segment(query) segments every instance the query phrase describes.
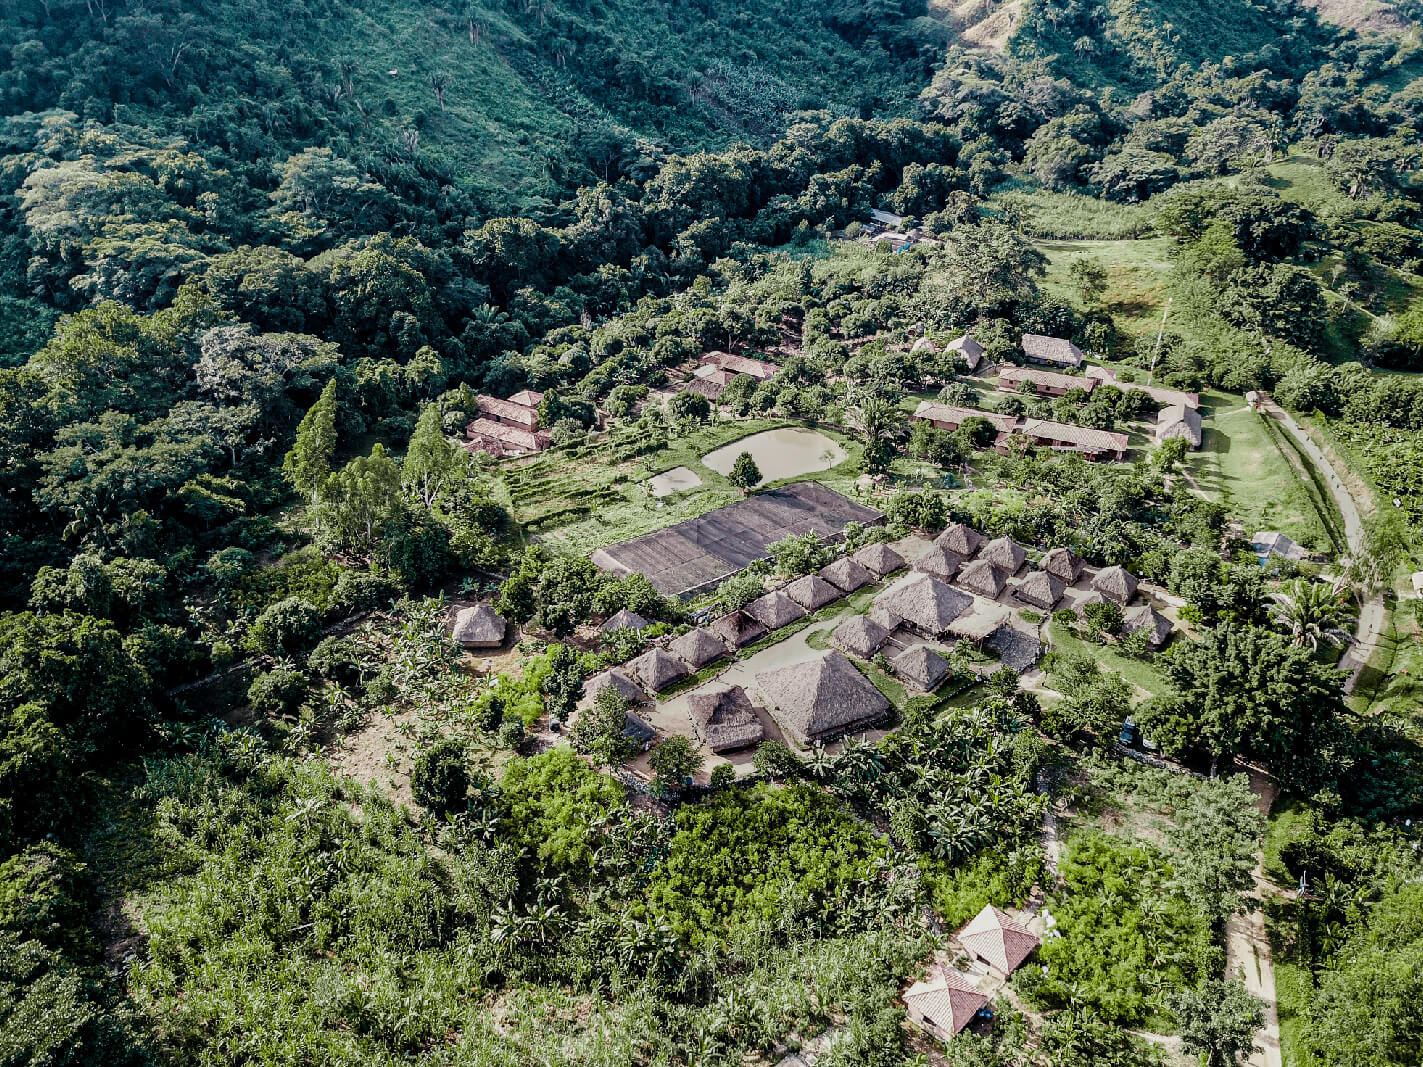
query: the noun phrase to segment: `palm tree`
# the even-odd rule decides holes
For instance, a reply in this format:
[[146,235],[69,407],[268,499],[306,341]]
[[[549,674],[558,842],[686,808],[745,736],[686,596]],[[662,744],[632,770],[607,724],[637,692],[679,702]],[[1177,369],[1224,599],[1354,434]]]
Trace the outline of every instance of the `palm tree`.
[[1331,631],[1348,619],[1347,589],[1337,582],[1327,585],[1301,578],[1295,580],[1273,594],[1272,615],[1289,630],[1293,643],[1298,646],[1317,649],[1321,640],[1333,645],[1342,643],[1340,637]]

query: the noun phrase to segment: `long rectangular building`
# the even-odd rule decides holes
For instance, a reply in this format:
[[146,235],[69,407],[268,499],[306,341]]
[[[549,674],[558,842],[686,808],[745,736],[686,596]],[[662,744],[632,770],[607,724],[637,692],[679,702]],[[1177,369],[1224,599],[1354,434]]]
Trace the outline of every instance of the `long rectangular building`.
[[816,482],[806,481],[755,494],[707,514],[592,552],[591,559],[599,568],[621,576],[642,572],[662,594],[689,597],[714,588],[721,580],[758,560],[769,558],[771,544],[787,536],[811,532],[826,540],[838,540],[849,521],[869,525],[884,522],[883,513],[852,501]]

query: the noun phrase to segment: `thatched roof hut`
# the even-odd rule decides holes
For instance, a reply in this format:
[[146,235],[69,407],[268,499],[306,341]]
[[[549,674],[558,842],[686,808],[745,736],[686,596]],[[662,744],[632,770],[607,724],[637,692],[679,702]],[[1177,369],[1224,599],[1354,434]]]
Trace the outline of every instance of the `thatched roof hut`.
[[984,648],[991,650],[997,654],[1001,664],[1021,674],[1035,666],[1042,655],[1042,644],[1036,636],[1010,625],[1001,625],[983,643]]
[[591,705],[601,690],[611,686],[631,704],[640,704],[646,702],[647,697],[639,687],[623,670],[613,668],[599,673],[586,680],[584,684],[583,695],[580,705]]
[[627,663],[629,667],[646,688],[654,692],[659,692],[685,677],[690,673],[683,663],[660,647],[654,647]]
[[985,541],[984,537],[975,529],[962,523],[957,523],[945,529],[935,540],[935,544],[944,548],[965,559],[974,556]]
[[467,648],[495,648],[502,645],[506,630],[506,623],[486,601],[473,606],[464,608],[456,614],[452,630],[453,641]]
[[1088,593],[1077,600],[1072,609],[1079,619],[1086,621],[1086,609],[1091,605],[1105,603],[1106,599],[1101,593],[1094,590]]
[[1134,598],[1137,587],[1137,578],[1120,566],[1111,566],[1101,570],[1092,582],[1092,588],[1108,599],[1125,606]]
[[797,604],[808,611],[815,611],[839,598],[841,594],[835,586],[817,575],[807,575],[796,579],[784,587],[784,592]]
[[874,655],[890,635],[890,630],[878,621],[866,615],[855,615],[841,623],[831,635],[831,641],[845,651],[862,659],[868,659]]
[[899,553],[886,544],[877,542],[863,547],[853,554],[853,560],[880,578],[899,570],[905,566],[905,560]]
[[944,633],[952,622],[972,606],[972,598],[928,574],[916,574],[901,581],[880,595],[875,602],[875,608],[929,636],[936,637]]
[[939,686],[949,674],[950,669],[947,660],[926,646],[918,645],[900,654],[892,662],[895,675],[924,692],[930,692]]
[[777,718],[788,735],[803,746],[816,739],[834,737],[877,721],[891,709],[890,703],[868,679],[839,651],[829,651],[810,660],[759,673],[756,677],[757,685],[768,699]]
[[968,334],[963,335],[951,341],[945,346],[944,351],[956,353],[963,357],[969,370],[976,371],[986,351],[979,343]]
[[780,628],[805,616],[807,612],[799,605],[783,590],[777,590],[753,601],[745,607],[744,611],[763,625],[768,631]]
[[845,593],[853,592],[872,582],[875,578],[868,569],[850,557],[843,557],[828,565],[819,572],[821,577]]
[[639,631],[651,625],[649,620],[639,614],[628,609],[624,608],[607,619],[602,626],[603,632],[610,633],[626,629]]
[[1044,555],[1039,565],[1041,569],[1055,576],[1069,586],[1075,583],[1080,576],[1085,565],[1083,560],[1066,547],[1054,547]]
[[1015,575],[1027,559],[1027,551],[1011,538],[1005,536],[989,541],[980,548],[977,559],[990,563],[1008,576]]
[[1010,614],[1008,610],[995,605],[975,606],[975,609],[955,619],[948,629],[950,635],[964,639],[976,644],[982,644],[1007,623]]
[[733,686],[706,692],[696,692],[687,697],[688,713],[697,734],[712,751],[718,753],[745,748],[759,743],[764,737],[764,725],[749,697],[742,686]]
[[738,610],[722,616],[710,623],[707,629],[730,648],[739,648],[751,643],[766,635],[768,631],[764,625],[743,611]]
[[960,945],[972,956],[987,964],[1004,977],[1014,972],[1041,943],[1026,927],[992,905],[986,905],[981,912],[958,932],[956,937]]
[[936,544],[913,564],[916,571],[929,574],[946,581],[951,580],[957,573],[963,562],[960,556]]
[[681,659],[693,670],[697,670],[726,655],[727,651],[726,646],[716,637],[705,629],[697,627],[671,641],[668,646],[669,651]]
[[1128,609],[1124,612],[1122,633],[1131,633],[1142,629],[1148,632],[1148,641],[1152,648],[1159,649],[1169,640],[1173,628],[1171,622],[1149,605],[1143,605]]
[[636,741],[646,749],[652,740],[656,738],[657,732],[647,721],[633,711],[628,711],[626,715],[623,735]]
[[1007,581],[1005,574],[987,560],[981,558],[968,564],[960,571],[957,581],[961,587],[989,599],[995,599],[1002,593]]
[[1064,594],[1066,586],[1060,578],[1043,570],[1033,570],[1013,591],[1013,596],[1022,602],[1046,611],[1051,611]]

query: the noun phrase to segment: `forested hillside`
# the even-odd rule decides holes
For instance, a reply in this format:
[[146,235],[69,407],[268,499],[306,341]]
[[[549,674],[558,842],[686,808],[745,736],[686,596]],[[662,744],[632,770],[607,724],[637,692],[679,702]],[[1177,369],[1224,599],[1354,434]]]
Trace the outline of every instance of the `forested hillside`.
[[[1408,585],[1423,530],[1423,64],[1412,1],[1363,8],[1288,0],[1037,0],[980,4],[783,0],[32,0],[0,13],[0,1064],[772,1064],[801,1049],[822,1067],[950,1062],[957,1067],[1237,1062],[1263,1025],[1294,1067],[1418,1064],[1423,708],[1419,602]],[[841,659],[889,708],[875,728],[801,744],[777,731],[733,759],[703,743],[683,702],[699,685],[818,654],[887,587],[956,523],[1018,548],[1031,571],[1056,547],[1094,574],[1129,571],[1127,599],[1066,610],[1054,576],[1047,606],[1001,594],[1031,653],[971,631],[909,650],[944,673],[921,693],[892,645]],[[591,553],[806,479],[884,513],[884,525],[793,537],[684,600],[592,564]],[[1034,918],[1043,945],[986,1017],[946,1045],[906,1021],[904,989],[988,903]],[[785,621],[685,666],[668,652],[783,588],[812,593]],[[1102,376],[1051,391],[989,383],[1025,360],[1024,333],[1059,339]],[[1280,973],[1265,1004],[1248,994],[1237,954],[1247,914]],[[484,448],[468,426],[510,406],[533,430],[514,455]],[[1031,422],[1121,442],[1098,464],[1017,432]],[[775,473],[781,451],[711,460],[761,433],[814,442],[806,467]],[[610,676],[650,657],[677,678],[636,708]],[[452,641],[455,608],[496,609],[503,643]],[[1158,436],[1158,412],[1190,397],[1198,440]],[[873,574],[849,554],[892,544],[907,554]],[[956,429],[914,417],[925,402],[961,413]],[[1260,553],[1251,536],[1289,534],[1294,555]],[[820,601],[831,566],[855,581]]]

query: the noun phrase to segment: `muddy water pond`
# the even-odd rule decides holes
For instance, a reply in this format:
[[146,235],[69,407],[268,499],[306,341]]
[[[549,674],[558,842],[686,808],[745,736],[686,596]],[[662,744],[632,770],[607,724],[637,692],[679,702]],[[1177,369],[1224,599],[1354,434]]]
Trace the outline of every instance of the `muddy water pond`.
[[844,449],[832,439],[816,431],[795,427],[784,427],[751,435],[702,456],[702,461],[708,468],[724,475],[729,474],[737,457],[744,451],[751,454],[765,482],[826,470],[844,461],[847,455]]
[[659,498],[698,487],[703,483],[700,476],[687,467],[679,466],[654,476],[648,480],[647,484],[653,496]]

